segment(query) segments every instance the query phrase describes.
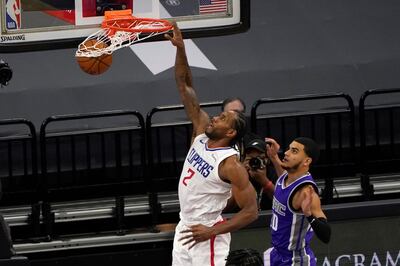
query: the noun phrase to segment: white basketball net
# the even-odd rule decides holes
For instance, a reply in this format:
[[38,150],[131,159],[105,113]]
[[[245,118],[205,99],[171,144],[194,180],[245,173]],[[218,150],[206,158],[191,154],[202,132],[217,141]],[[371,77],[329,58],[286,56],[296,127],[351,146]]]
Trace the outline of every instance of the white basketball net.
[[[135,20],[129,25],[128,29],[135,29],[135,32],[120,30],[115,31],[111,28],[114,26],[119,28],[119,21],[115,21],[110,25],[110,28],[103,28],[89,36],[78,46],[78,50],[76,52],[76,57],[98,57],[105,54],[111,54],[118,49],[129,46],[135,43],[169,31],[169,28],[160,32],[160,28],[166,29],[165,23],[157,21],[145,21]],[[143,29],[149,29],[153,31],[142,34]],[[89,40],[96,40],[89,42],[90,46],[85,43]],[[104,44],[108,44],[103,49]]]

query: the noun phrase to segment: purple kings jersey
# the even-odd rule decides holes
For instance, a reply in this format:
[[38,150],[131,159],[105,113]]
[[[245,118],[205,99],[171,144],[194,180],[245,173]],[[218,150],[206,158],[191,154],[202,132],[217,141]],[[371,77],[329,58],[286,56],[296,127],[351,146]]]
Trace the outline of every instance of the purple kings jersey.
[[316,189],[316,185],[310,173],[308,173],[295,181],[286,187],[285,186],[285,178],[287,177],[287,173],[285,173],[279,177],[276,183],[272,206],[272,214],[270,226],[272,237],[272,245],[281,255],[292,259],[292,261],[302,261],[306,256],[308,261],[313,254],[309,248],[309,243],[313,235],[313,232],[306,217],[302,213],[292,209],[290,201],[297,190],[296,189],[305,184],[312,184]]

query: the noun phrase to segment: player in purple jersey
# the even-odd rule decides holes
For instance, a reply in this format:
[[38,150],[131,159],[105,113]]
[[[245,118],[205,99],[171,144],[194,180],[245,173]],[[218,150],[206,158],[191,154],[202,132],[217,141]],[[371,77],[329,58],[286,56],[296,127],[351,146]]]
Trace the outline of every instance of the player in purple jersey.
[[319,153],[318,145],[311,139],[302,137],[298,137],[291,143],[282,161],[278,156],[279,145],[274,139],[268,138],[264,139],[271,145],[267,145],[267,154],[273,163],[279,177],[275,185],[272,207],[272,214],[270,226],[272,238],[272,247],[264,252],[264,264],[273,266],[280,265],[316,265],[316,259],[309,245],[314,232],[321,241],[328,243],[330,239],[331,230],[324,213],[322,209],[317,187],[309,171],[310,165],[317,160]]

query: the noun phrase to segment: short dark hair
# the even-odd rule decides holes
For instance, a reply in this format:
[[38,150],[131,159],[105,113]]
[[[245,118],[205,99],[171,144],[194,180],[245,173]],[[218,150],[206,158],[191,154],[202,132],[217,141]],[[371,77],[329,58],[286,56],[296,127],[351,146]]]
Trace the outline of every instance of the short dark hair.
[[226,260],[226,266],[262,266],[264,265],[262,257],[260,253],[256,250],[249,248],[244,248],[246,249],[242,249],[230,251]]
[[238,97],[233,97],[231,98],[227,98],[223,101],[221,110],[224,111],[226,105],[230,103],[235,101],[239,101],[242,104],[243,108],[243,112],[247,111],[246,110],[246,105],[242,99]]
[[230,145],[234,145],[241,141],[246,133],[246,118],[243,112],[240,112],[236,110],[232,110],[236,113],[236,119],[234,120],[233,127],[236,131],[236,135],[231,141]]
[[295,141],[303,145],[304,145],[304,150],[307,155],[308,156],[312,159],[312,163],[314,163],[318,160],[320,152],[319,146],[318,145],[313,139],[305,137],[299,137],[294,140]]

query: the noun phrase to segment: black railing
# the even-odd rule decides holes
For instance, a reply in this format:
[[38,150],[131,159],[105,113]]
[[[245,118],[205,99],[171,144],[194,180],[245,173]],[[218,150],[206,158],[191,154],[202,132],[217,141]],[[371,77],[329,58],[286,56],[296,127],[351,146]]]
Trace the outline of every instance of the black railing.
[[[283,98],[265,98],[257,100],[253,105],[251,111],[251,125],[252,131],[262,136],[271,136],[276,139],[284,149],[289,146],[290,142],[295,138],[300,136],[312,138],[321,145],[321,153],[319,161],[313,167],[313,173],[316,178],[324,177],[325,181],[325,187],[323,193],[324,200],[329,202],[333,196],[333,178],[340,176],[354,176],[356,172],[355,130],[354,115],[354,105],[350,96],[343,93],[331,93],[329,94],[320,94],[302,95]],[[283,104],[277,113],[273,108],[274,104]],[[260,111],[260,106],[271,107],[266,111]],[[340,105],[337,101],[339,99],[344,100],[344,104]],[[305,108],[301,105],[306,103],[309,105]],[[332,98],[334,102],[328,105]]]
[[[107,111],[94,113],[53,116],[48,118],[42,123],[40,131],[42,183],[45,196],[42,205],[42,213],[45,226],[45,234],[51,238],[54,232],[55,215],[51,207],[53,201],[67,201],[83,199],[91,199],[109,197],[115,197],[114,215],[118,230],[122,230],[124,217],[124,199],[125,195],[146,194],[148,189],[145,147],[145,132],[144,119],[138,111]],[[85,125],[89,122],[106,120],[111,118],[114,120],[105,125],[103,121],[100,129],[77,129],[49,130],[49,125],[66,123],[74,121],[74,127]],[[119,122],[117,126],[115,120],[128,117],[135,120]],[[76,121],[81,121],[78,125]]]
[[41,198],[39,187],[40,182],[37,168],[38,162],[37,137],[35,127],[31,121],[21,118],[0,120],[0,128],[9,130],[1,135],[0,140],[0,177],[1,183],[0,190],[1,206],[13,206],[14,209],[19,205],[26,205],[30,206],[30,212],[29,219],[23,222],[28,224],[29,228],[25,233],[24,237],[37,237],[40,233],[40,208],[39,201]]
[[[160,221],[159,216],[161,203],[157,196],[162,192],[175,193],[182,166],[191,142],[192,134],[192,126],[185,113],[183,105],[155,107],[147,115],[145,123],[141,114],[135,111],[116,111],[82,114],[51,116],[42,123],[38,141],[33,123],[23,119],[0,120],[0,176],[3,187],[2,206],[32,204],[31,222],[38,228],[40,224],[40,208],[38,202],[42,202],[42,215],[45,226],[46,234],[51,234],[51,227],[54,222],[52,207],[56,201],[73,201],[82,199],[115,198],[114,213],[119,229],[124,222],[125,195],[148,195],[152,221],[153,225]],[[321,158],[311,171],[317,180],[324,184],[323,199],[328,202],[334,198],[334,186],[340,176],[340,182],[361,172],[361,180],[354,179],[363,189],[365,196],[375,196],[370,179],[371,174],[384,174],[399,171],[400,155],[400,104],[396,97],[389,98],[385,95],[395,95],[400,89],[371,90],[364,93],[359,102],[360,150],[356,150],[355,131],[355,114],[353,102],[347,94],[339,93],[304,95],[282,98],[256,100],[251,111],[251,124],[252,130],[262,136],[271,136],[278,140],[284,150],[296,136],[307,136],[313,138],[321,145]],[[200,104],[209,112],[219,113],[222,102]],[[385,104],[380,103],[378,95],[385,96]],[[273,107],[277,104],[283,105],[277,109]],[[16,125],[19,131],[11,130]],[[367,105],[365,100],[372,98]],[[93,126],[94,121],[101,122]],[[36,144],[40,143],[40,152]]]
[[[146,167],[145,152],[145,132],[144,119],[138,111],[108,111],[95,113],[53,116],[48,118],[42,123],[40,131],[41,159],[41,167],[45,190],[50,199],[64,200],[69,198],[73,192],[73,199],[102,196],[109,196],[104,194],[119,195],[130,194],[136,192],[144,192],[146,188],[144,183]],[[107,118],[117,119],[122,117],[133,117],[135,121],[124,121],[122,126],[108,126],[103,124],[101,129],[64,129],[60,132],[48,130],[49,125],[65,121],[80,120],[83,126],[83,120],[90,121]],[[100,186],[104,188],[99,190]]]
[[[400,147],[400,96],[400,88],[392,89],[375,89],[366,91],[361,97],[359,102],[360,146],[361,158],[362,186],[365,191],[367,196],[372,196],[374,192],[370,180],[370,175],[375,174],[386,174],[400,172],[399,164],[400,162],[400,153],[398,152]],[[390,95],[390,98],[385,97],[385,104],[379,99],[379,95]],[[367,99],[371,99],[372,103],[366,104]]]
[[37,140],[35,128],[31,121],[20,118],[0,120],[0,127],[10,130],[10,126],[22,127],[22,131],[10,134],[6,134],[0,137],[1,166],[0,175],[2,186],[2,190],[3,196],[1,200],[1,205],[5,205],[27,203],[34,203],[38,201],[37,184],[39,184],[37,165]]

